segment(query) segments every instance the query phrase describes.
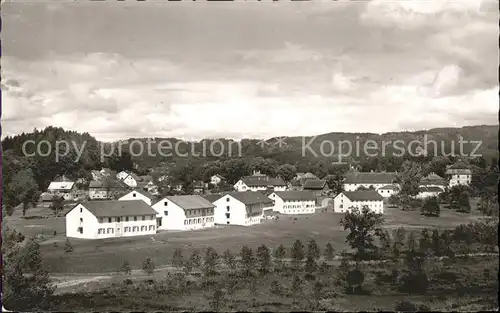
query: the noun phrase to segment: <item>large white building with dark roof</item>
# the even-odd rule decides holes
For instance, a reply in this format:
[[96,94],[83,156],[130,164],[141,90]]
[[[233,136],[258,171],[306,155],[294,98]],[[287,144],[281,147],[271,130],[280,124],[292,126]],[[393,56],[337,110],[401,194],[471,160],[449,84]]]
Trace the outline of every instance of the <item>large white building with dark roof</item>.
[[307,191],[283,191],[281,192],[275,192],[270,195],[269,198],[274,201],[273,211],[278,212],[282,214],[310,214],[315,213],[317,196],[313,192]]
[[379,191],[379,193],[382,197],[387,198],[394,194],[398,194],[400,187],[396,182],[398,173],[394,172],[360,172],[353,170],[355,171],[350,171],[345,174],[343,185],[343,189],[346,191],[355,191],[361,187],[368,188],[372,187],[374,190]]
[[273,201],[260,192],[246,191],[248,192],[233,192],[218,196],[218,200],[213,197],[210,198],[215,206],[215,224],[232,225],[249,226],[261,223],[265,211],[272,209]]
[[365,206],[366,206],[372,211],[380,214],[384,214],[383,198],[377,191],[373,190],[368,190],[366,191],[344,191],[338,194],[334,199],[334,212],[340,213],[344,213],[350,211],[354,206],[360,210]]
[[279,191],[285,191],[287,187],[286,183],[280,178],[273,178],[268,176],[262,175],[255,175],[253,176],[247,176],[242,178],[234,185],[234,189],[239,192],[252,191],[264,191],[268,190]]
[[66,236],[71,238],[92,239],[97,239],[123,237],[155,234],[157,229],[156,226],[156,212],[142,200],[130,200],[116,201],[91,201],[80,203],[65,215],[66,223]]
[[199,195],[184,195],[180,196],[174,196],[166,197],[155,203],[152,207],[157,213],[157,223],[160,230],[192,230],[210,227],[214,227],[214,211],[215,205]]
[[449,186],[450,188],[454,186],[461,185],[470,185],[472,176],[472,171],[469,166],[459,159],[454,165],[447,166],[446,174],[449,179]]

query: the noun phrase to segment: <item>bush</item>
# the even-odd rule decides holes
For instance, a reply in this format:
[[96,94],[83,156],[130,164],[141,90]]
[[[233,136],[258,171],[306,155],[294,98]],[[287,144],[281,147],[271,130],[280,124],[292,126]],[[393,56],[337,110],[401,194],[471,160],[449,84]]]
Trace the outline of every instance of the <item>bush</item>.
[[70,242],[69,239],[67,239],[64,247],[64,251],[67,253],[71,252],[73,251],[73,247]]
[[395,309],[395,311],[400,312],[421,312],[430,311],[430,308],[427,306],[422,304],[418,305],[409,301],[404,300],[406,301],[400,301],[396,304]]

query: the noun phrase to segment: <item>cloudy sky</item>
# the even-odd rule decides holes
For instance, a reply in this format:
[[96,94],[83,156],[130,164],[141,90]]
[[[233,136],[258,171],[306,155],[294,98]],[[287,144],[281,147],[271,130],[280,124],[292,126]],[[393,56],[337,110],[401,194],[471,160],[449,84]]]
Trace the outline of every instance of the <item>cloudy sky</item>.
[[398,1],[375,0],[363,2],[270,3],[132,2],[6,3],[2,4],[2,137],[51,125],[89,133],[102,141],[136,137],[173,136],[188,139],[228,137],[232,138],[312,135],[330,132],[383,132],[498,123],[498,5],[496,1],[465,0],[453,1]]

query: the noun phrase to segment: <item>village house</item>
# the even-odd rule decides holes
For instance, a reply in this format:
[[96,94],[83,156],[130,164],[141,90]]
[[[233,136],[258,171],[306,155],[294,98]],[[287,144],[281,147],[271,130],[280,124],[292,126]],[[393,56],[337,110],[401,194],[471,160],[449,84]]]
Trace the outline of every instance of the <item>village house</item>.
[[136,188],[137,187],[139,182],[141,182],[141,178],[132,172],[123,171],[119,173],[116,176],[117,179],[122,181],[128,186],[132,188]]
[[89,188],[88,195],[89,199],[93,200],[102,199],[110,199],[115,197],[120,196],[127,191],[128,187],[127,185],[120,181],[110,180],[112,179],[107,179],[100,181],[91,181],[89,184]]
[[391,185],[386,185],[377,189],[377,191],[382,197],[387,198],[388,198],[399,193],[400,191],[399,185],[395,184],[389,184]]
[[151,206],[155,197],[153,195],[146,191],[142,189],[138,188],[136,188],[123,196],[117,200],[123,201],[130,200],[141,200],[145,202],[150,206]]
[[148,235],[156,234],[156,212],[142,200],[115,201],[94,201],[84,202],[77,205],[66,214],[66,236],[71,238],[94,239]]
[[205,184],[203,182],[199,181],[195,181],[193,184],[193,193],[198,194],[203,194],[205,191]]
[[292,179],[288,184],[288,190],[293,191],[298,191],[302,190],[302,185],[299,179]]
[[215,206],[210,202],[204,198],[198,195],[184,195],[180,196],[174,196],[166,197],[156,203],[152,207],[157,213],[157,224],[160,230],[191,230],[205,228],[214,226],[214,210]]
[[305,182],[302,188],[303,191],[307,191],[311,192],[317,197],[322,195],[326,195],[328,194],[330,190],[328,186],[327,181],[325,180],[316,179],[316,180],[311,179],[306,181]]
[[47,191],[49,194],[61,196],[67,201],[69,200],[73,200],[75,191],[76,191],[75,184],[74,182],[68,180],[63,176],[61,180],[63,181],[54,181],[50,183],[47,189]]
[[272,209],[273,201],[260,192],[245,191],[247,192],[234,192],[225,194],[212,202],[215,206],[215,224],[232,225],[249,226],[261,223],[264,213],[264,211]]
[[373,190],[367,190],[365,191],[344,191],[338,194],[334,199],[334,212],[340,213],[344,213],[350,211],[352,207],[357,207],[360,211],[365,205],[372,211],[376,213],[383,214],[384,212],[383,202],[383,198],[377,191]]
[[[39,200],[41,208],[42,207],[47,208],[51,207],[55,197],[58,197],[58,195],[56,195],[46,192],[45,192],[41,194]],[[61,198],[63,197],[61,196],[60,196]],[[63,199],[64,201],[64,198]]]
[[278,212],[282,214],[310,214],[315,213],[316,203],[317,199],[316,195],[312,192],[308,191],[279,191],[271,194],[269,198],[274,201],[273,211]]
[[103,168],[100,170],[95,170],[91,171],[92,179],[97,181],[100,180],[110,177],[112,177],[116,176],[116,172],[108,168]]
[[437,197],[441,193],[444,191],[441,187],[433,186],[420,186],[419,189],[419,193],[414,197],[418,199],[423,199],[431,197]]
[[285,191],[287,187],[286,183],[280,178],[272,178],[266,175],[263,175],[258,172],[254,172],[253,176],[247,176],[242,178],[234,185],[234,189],[239,192],[250,191],[265,191],[269,190],[276,191]]
[[219,185],[222,182],[226,180],[224,177],[218,174],[217,174],[210,176],[210,183],[215,186]]
[[445,179],[438,175],[433,172],[430,173],[430,174],[420,180],[420,182],[419,186],[422,187],[435,187],[440,188],[442,192],[446,189],[447,183]]
[[397,172],[359,172],[356,170],[352,170],[345,174],[345,178],[343,184],[343,189],[346,191],[356,191],[359,187],[368,188],[372,188],[377,191],[381,188],[386,187],[378,193],[386,198],[390,197],[390,196],[399,192],[400,188],[399,184],[396,183],[397,179]]
[[454,165],[447,166],[446,173],[449,179],[449,186],[450,188],[454,186],[461,185],[470,185],[472,176],[472,172],[469,166],[460,160],[458,160]]

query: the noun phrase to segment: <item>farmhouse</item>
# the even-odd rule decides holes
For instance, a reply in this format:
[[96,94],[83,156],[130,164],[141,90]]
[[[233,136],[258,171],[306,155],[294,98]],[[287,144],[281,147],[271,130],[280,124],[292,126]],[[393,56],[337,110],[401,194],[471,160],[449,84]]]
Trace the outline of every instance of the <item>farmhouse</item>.
[[437,187],[444,191],[447,185],[446,180],[438,175],[432,172],[427,176],[422,178],[420,182],[420,187]]
[[441,193],[444,191],[441,187],[431,186],[420,186],[419,188],[419,192],[416,196],[416,198],[421,199],[423,199],[431,197],[437,197]]
[[329,188],[326,180],[320,180],[318,179],[314,180],[313,179],[305,181],[302,190],[307,191],[313,192],[316,196],[319,196],[328,194],[329,190]]
[[351,171],[345,174],[344,187],[344,191],[356,191],[360,187],[370,188],[371,185],[376,190],[387,185],[391,185],[394,184],[397,178],[397,172],[365,172]]
[[75,183],[71,181],[66,180],[64,176],[62,181],[54,181],[50,183],[48,187],[47,192],[53,195],[56,195],[61,196],[66,200],[72,200],[73,198],[73,193],[75,185]]
[[396,184],[389,184],[391,185],[386,185],[377,189],[377,191],[382,197],[387,198],[398,193],[399,193],[400,189],[398,185]]
[[469,166],[460,160],[454,164],[447,167],[446,174],[449,178],[449,186],[450,188],[457,185],[469,185],[471,182],[472,172]]
[[241,178],[234,186],[235,190],[239,192],[248,191],[264,191],[268,190],[277,191],[286,191],[286,183],[280,178],[272,178],[265,175],[255,175],[253,176],[249,176]]
[[89,184],[89,192],[88,196],[90,200],[103,199],[109,199],[123,194],[127,189],[129,187],[120,181],[110,180],[109,178],[102,181],[91,181]]
[[283,214],[310,214],[315,213],[316,201],[317,200],[316,196],[313,192],[305,191],[285,191],[281,192],[274,192],[268,197],[274,201],[273,211]]
[[128,186],[134,188],[138,186],[138,184],[141,180],[141,178],[132,172],[122,171],[116,175],[116,178],[122,181]]
[[71,211],[66,214],[66,236],[71,238],[94,239],[117,237],[123,237],[156,234],[156,212],[142,200],[128,200],[126,201],[91,201],[78,204]]
[[334,212],[343,213],[349,211],[353,207],[357,207],[360,211],[363,206],[368,206],[369,209],[377,213],[383,214],[384,210],[383,205],[383,198],[377,191],[373,190],[368,190],[364,191],[344,191],[337,195],[334,199]]
[[189,230],[205,228],[214,226],[214,210],[215,206],[209,201],[198,195],[184,195],[182,196],[175,196],[167,197],[159,201],[152,206],[157,213],[157,224],[160,230]]
[[260,192],[245,191],[247,192],[234,192],[225,194],[213,202],[215,206],[215,224],[249,226],[261,223],[264,211],[272,209],[273,201]]
[[210,177],[210,182],[211,184],[216,186],[222,182],[226,180],[224,177],[218,174],[216,174]]
[[150,206],[151,206],[154,198],[154,196],[148,192],[142,189],[138,188],[137,188],[118,199],[121,201],[128,200],[141,200],[148,204]]

